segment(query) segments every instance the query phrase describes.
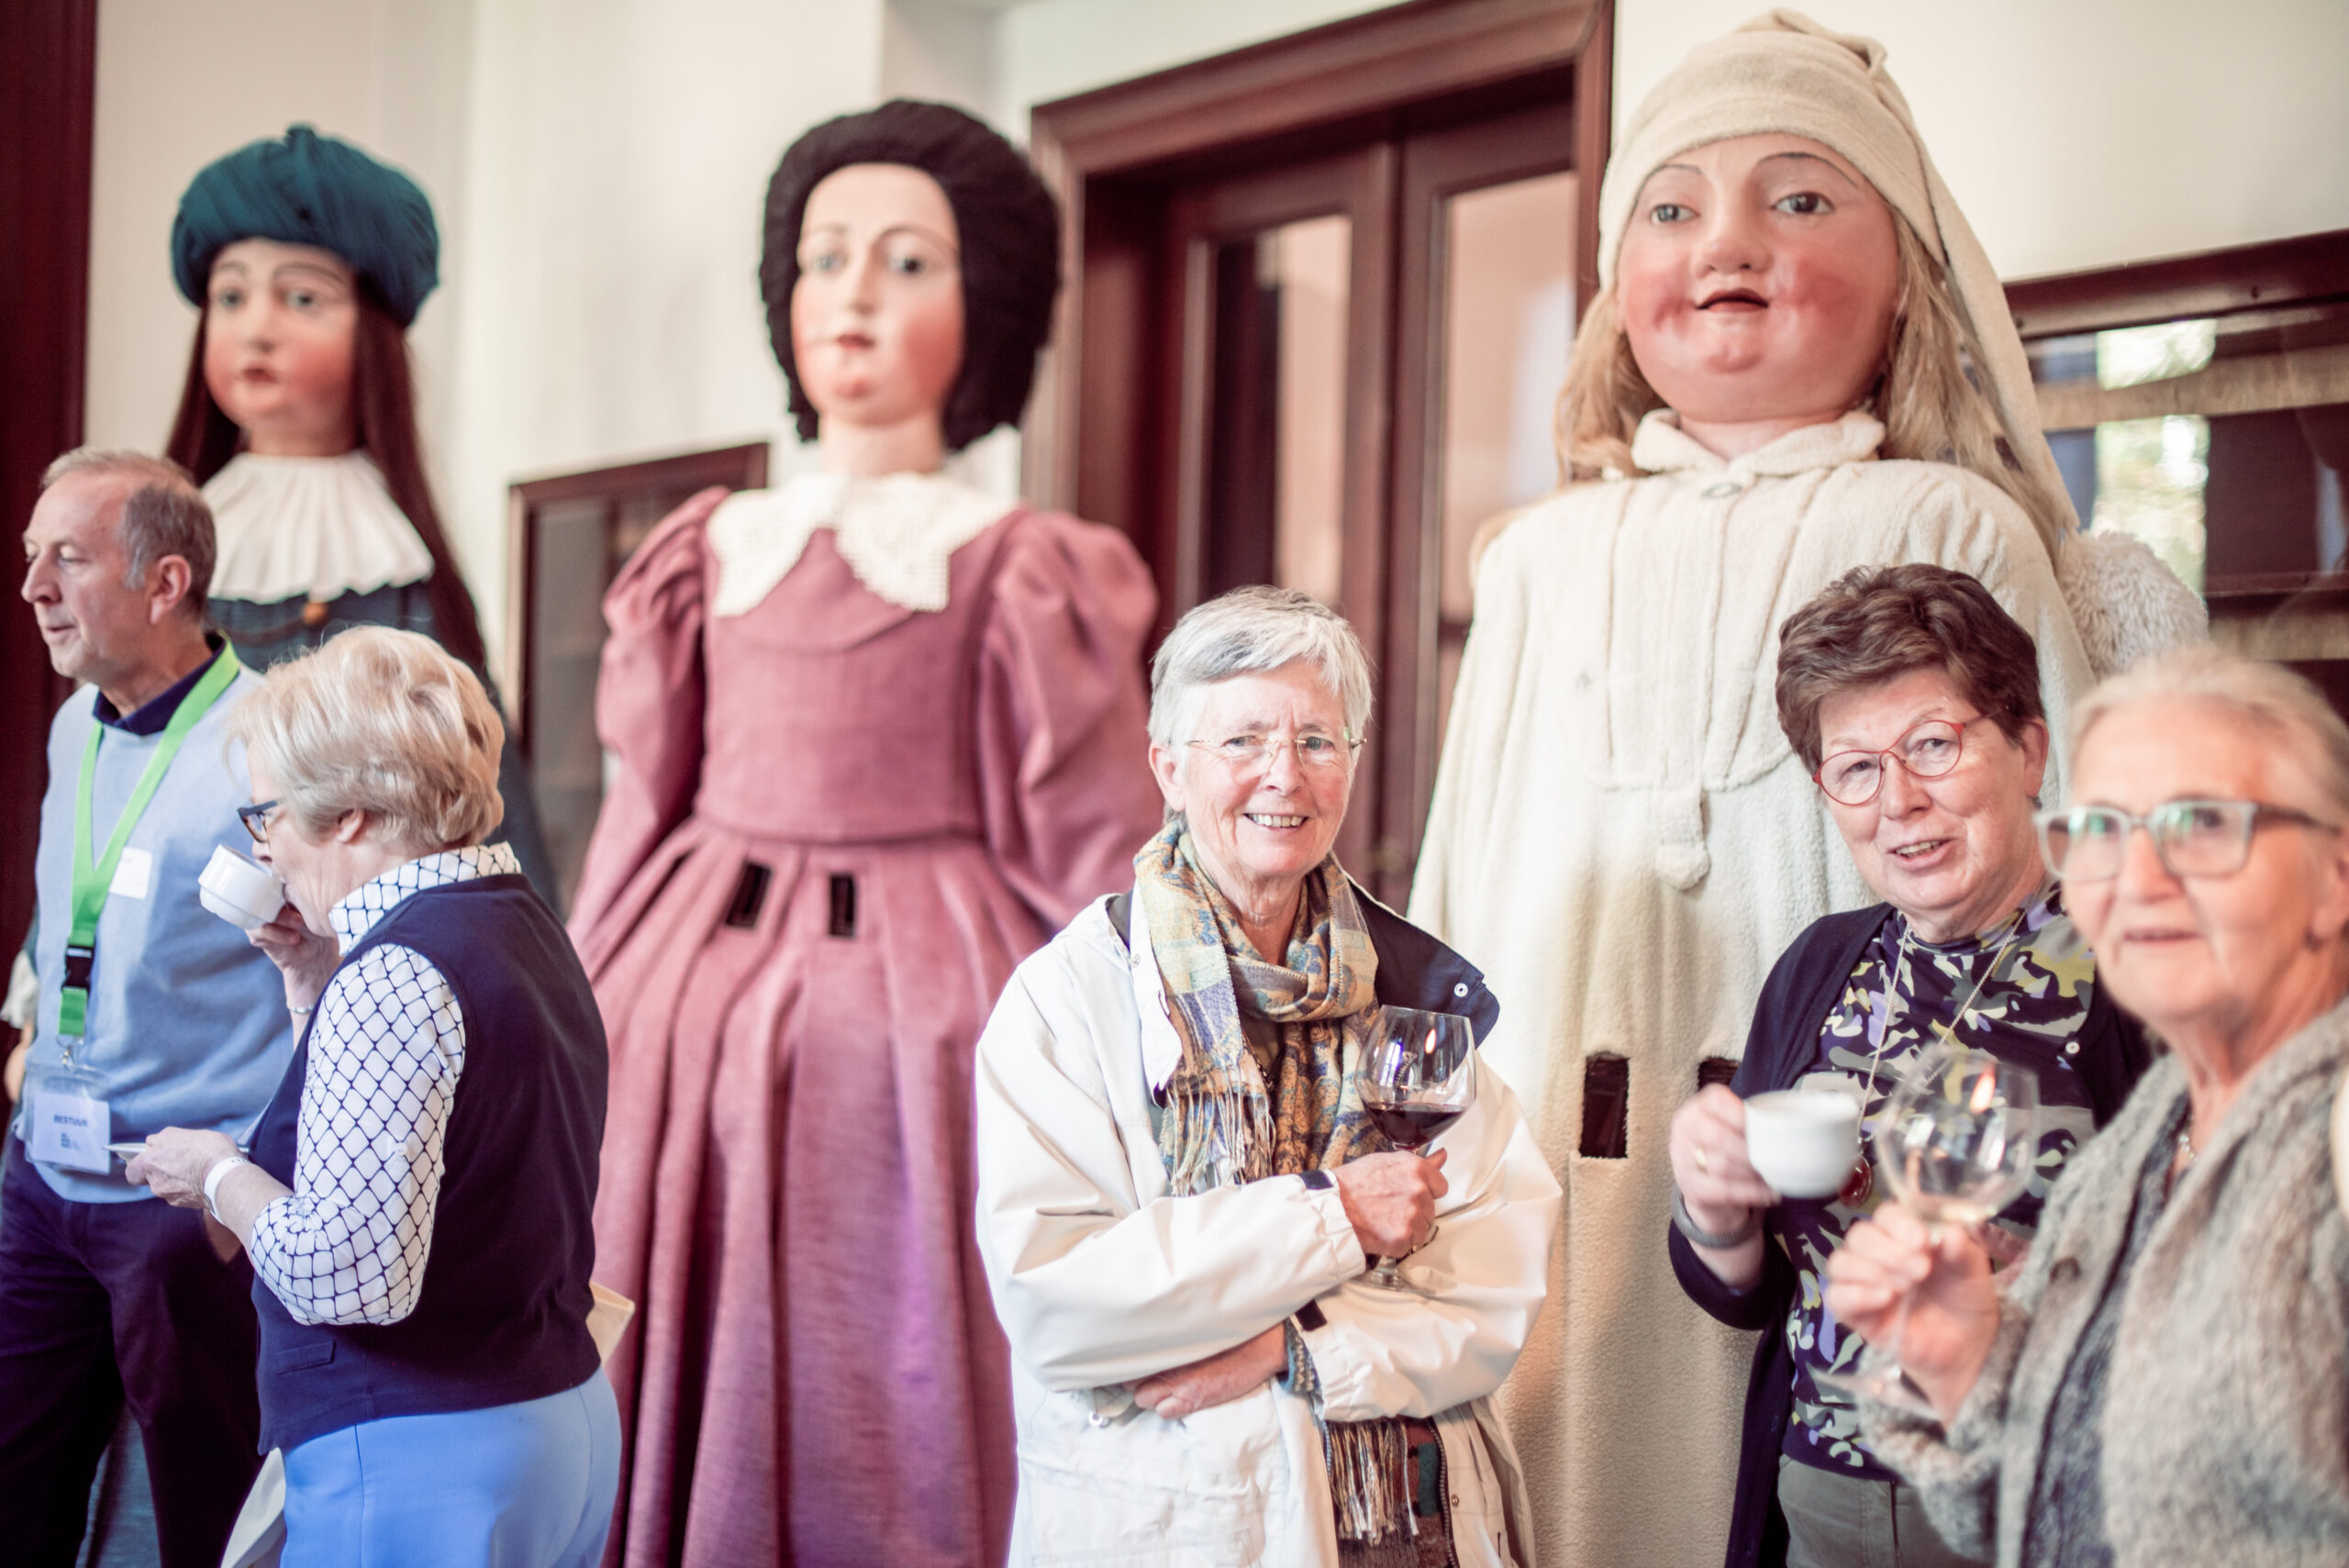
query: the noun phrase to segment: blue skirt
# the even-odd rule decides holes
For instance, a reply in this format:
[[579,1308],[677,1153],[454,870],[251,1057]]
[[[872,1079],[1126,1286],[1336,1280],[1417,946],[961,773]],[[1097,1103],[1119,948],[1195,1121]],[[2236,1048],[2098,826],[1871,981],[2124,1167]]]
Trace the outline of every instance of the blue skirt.
[[284,1454],[286,1541],[281,1568],[594,1568],[600,1561],[612,1518],[619,1473],[619,1428],[614,1394],[600,1370],[574,1389],[540,1399],[475,1410],[377,1419],[324,1434]]

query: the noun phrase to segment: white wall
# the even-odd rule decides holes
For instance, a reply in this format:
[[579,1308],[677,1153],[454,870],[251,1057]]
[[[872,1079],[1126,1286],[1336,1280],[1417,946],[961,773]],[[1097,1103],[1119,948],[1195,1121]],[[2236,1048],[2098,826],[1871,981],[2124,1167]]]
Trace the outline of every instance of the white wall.
[[[1798,7],[1827,26],[1879,38],[1935,161],[2002,276],[2025,277],[2349,227],[2349,7],[2340,0],[1797,0]],[[1693,44],[1724,33],[1765,8],[1763,0],[1620,0],[1615,80],[1617,125]]]
[[517,478],[777,435],[785,424],[783,379],[770,354],[756,279],[764,185],[781,150],[810,123],[870,103],[879,82],[883,19],[877,0],[785,5],[756,0],[480,0],[472,78],[471,179],[455,232],[469,288],[466,326],[455,358],[450,506],[470,548],[467,566],[487,620],[503,622],[505,488]]

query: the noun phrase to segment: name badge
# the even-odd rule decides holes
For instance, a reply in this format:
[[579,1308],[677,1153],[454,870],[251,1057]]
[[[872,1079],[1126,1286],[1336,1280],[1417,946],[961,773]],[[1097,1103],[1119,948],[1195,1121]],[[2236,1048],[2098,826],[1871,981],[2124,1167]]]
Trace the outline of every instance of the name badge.
[[29,1090],[27,1118],[29,1152],[32,1161],[103,1176],[109,1173],[111,1157],[106,1146],[111,1134],[110,1112],[106,1102],[82,1089],[42,1085]]
[[109,885],[108,895],[144,900],[149,896],[152,878],[153,858],[151,852],[139,848],[126,846],[123,850],[114,876]]

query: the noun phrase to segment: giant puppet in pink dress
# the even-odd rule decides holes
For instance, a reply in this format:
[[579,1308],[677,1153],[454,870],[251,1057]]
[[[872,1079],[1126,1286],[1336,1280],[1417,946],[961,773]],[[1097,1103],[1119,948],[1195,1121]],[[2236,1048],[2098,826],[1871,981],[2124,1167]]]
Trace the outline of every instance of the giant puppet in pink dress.
[[898,102],[818,127],[788,150],[769,188],[762,286],[801,432],[819,441],[826,469],[766,492],[697,496],[655,529],[609,593],[598,728],[619,765],[590,848],[573,924],[612,1040],[611,1101],[596,1217],[599,1282],[639,1300],[639,1323],[610,1362],[629,1440],[612,1559],[629,1564],[968,1565],[1001,1560],[1016,1484],[1007,1356],[973,1239],[972,1078],[974,1041],[1011,968],[1090,899],[1130,882],[1131,855],[1161,818],[1146,761],[1141,659],[1155,605],[1147,569],[1117,531],[990,496],[938,475],[943,457],[1020,413],[1058,284],[1056,205],[1022,158],[990,129],[944,106]]

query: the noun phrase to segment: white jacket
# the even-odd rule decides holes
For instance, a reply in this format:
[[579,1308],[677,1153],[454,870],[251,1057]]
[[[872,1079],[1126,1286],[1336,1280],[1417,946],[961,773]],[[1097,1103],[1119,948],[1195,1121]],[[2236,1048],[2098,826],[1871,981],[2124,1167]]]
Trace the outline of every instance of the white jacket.
[[1530,1523],[1514,1451],[1486,1399],[1506,1378],[1540,1308],[1561,1195],[1506,1084],[1479,1062],[1476,1105],[1436,1141],[1450,1153],[1436,1238],[1401,1266],[1412,1293],[1360,1284],[1366,1262],[1336,1192],[1285,1176],[1188,1197],[1171,1196],[1153,1129],[1146,1060],[1163,1068],[1180,1053],[1146,934],[1131,954],[1101,900],[1017,970],[979,1042],[977,1080],[978,1240],[1013,1361],[1020,1483],[1010,1557],[1013,1564],[1114,1562],[1132,1568],[1303,1568],[1339,1561],[1320,1437],[1309,1402],[1277,1380],[1240,1399],[1170,1422],[1132,1404],[1133,1383],[1241,1344],[1313,1301],[1326,1321],[1305,1335],[1330,1419],[1467,1411],[1440,1423],[1463,1568],[1531,1568]]

